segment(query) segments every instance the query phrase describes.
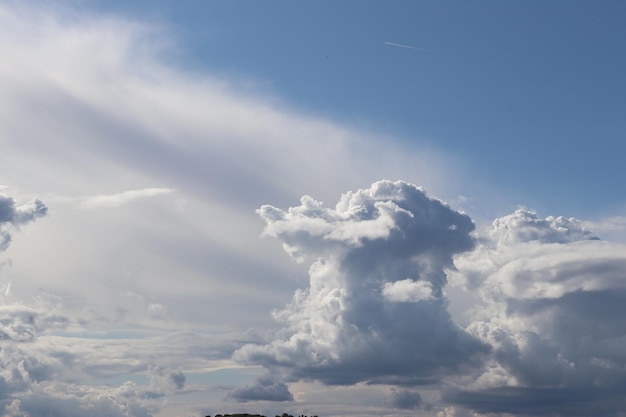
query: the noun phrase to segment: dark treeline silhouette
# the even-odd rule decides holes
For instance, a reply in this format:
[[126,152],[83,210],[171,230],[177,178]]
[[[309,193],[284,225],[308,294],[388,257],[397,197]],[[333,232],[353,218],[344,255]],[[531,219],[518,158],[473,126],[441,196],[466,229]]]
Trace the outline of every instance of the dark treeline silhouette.
[[[246,413],[242,414],[216,414],[215,417],[267,417],[261,414],[251,414]],[[282,416],[278,416],[278,415],[275,417],[295,417],[290,414],[284,413],[283,414]],[[301,414],[297,417],[310,417],[304,414]],[[316,416],[310,416],[313,417],[318,417]],[[208,417],[212,417],[210,416],[205,416]]]

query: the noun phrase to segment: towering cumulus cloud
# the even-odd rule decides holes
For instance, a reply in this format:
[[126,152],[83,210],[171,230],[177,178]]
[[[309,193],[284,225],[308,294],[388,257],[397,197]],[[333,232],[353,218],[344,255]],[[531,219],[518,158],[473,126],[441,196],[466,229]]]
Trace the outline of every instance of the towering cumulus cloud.
[[444,395],[444,399],[484,413],[493,412],[523,415],[587,416],[591,415],[622,416],[626,406],[626,326],[624,319],[626,301],[626,249],[624,245],[600,241],[576,219],[562,217],[541,219],[533,211],[519,210],[513,214],[496,220],[492,232],[475,251],[461,255],[454,261],[459,270],[451,277],[476,291],[484,303],[477,309],[475,321],[467,328],[471,333],[493,347],[493,354],[480,377],[470,386]]
[[297,260],[311,262],[309,287],[296,292],[290,304],[273,314],[285,326],[279,338],[265,345],[246,345],[235,353],[235,358],[251,363],[259,363],[274,371],[279,370],[290,379],[318,380],[328,384],[350,384],[358,382],[416,385],[434,381],[450,371],[469,364],[476,355],[487,352],[487,347],[454,324],[446,310],[447,302],[442,289],[447,284],[446,269],[453,268],[452,256],[473,249],[474,242],[470,234],[475,227],[469,217],[428,196],[424,190],[406,182],[379,181],[367,189],[345,193],[333,209],[305,195],[300,204],[285,211],[266,204],[257,211],[267,224],[265,234],[280,239],[286,251]]

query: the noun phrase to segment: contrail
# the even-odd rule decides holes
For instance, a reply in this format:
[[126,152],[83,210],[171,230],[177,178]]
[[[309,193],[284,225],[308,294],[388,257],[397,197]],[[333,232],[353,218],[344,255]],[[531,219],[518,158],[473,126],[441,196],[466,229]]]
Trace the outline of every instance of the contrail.
[[431,51],[428,49],[422,48],[406,45],[396,43],[388,42],[382,42],[387,45],[399,47],[416,50],[425,51]]

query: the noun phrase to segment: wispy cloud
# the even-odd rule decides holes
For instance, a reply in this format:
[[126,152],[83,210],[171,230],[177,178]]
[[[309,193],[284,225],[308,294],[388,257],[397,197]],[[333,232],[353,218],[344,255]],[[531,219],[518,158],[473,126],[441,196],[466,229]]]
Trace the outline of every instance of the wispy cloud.
[[81,202],[81,207],[89,209],[98,208],[110,208],[119,207],[140,200],[161,195],[170,194],[176,190],[169,188],[145,188],[143,189],[130,190],[114,194],[93,196],[85,199]]

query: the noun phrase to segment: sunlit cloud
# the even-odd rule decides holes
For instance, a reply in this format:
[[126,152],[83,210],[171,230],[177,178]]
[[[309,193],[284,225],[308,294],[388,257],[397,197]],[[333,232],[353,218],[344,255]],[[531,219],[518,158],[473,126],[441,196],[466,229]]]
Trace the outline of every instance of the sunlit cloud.
[[143,188],[145,189],[130,190],[114,194],[106,195],[98,195],[84,199],[81,203],[81,207],[89,209],[98,208],[114,208],[140,200],[161,195],[169,194],[175,191],[175,190],[167,188]]

